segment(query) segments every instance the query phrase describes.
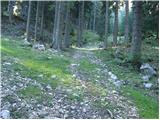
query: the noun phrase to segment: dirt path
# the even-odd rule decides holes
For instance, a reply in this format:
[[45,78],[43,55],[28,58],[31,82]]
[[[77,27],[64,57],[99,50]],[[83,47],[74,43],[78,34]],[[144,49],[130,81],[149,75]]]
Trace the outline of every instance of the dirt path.
[[[131,101],[130,101],[125,97],[121,95],[120,94],[120,88],[123,83],[122,83],[118,80],[117,76],[112,73],[112,72],[108,70],[107,66],[99,59],[97,58],[91,50],[75,50],[75,52],[71,55],[73,55],[72,57],[74,60],[75,61],[71,66],[72,73],[76,76],[76,78],[81,80],[83,84],[83,81],[91,81],[91,79],[94,79],[93,76],[96,76],[96,78],[95,83],[93,84],[97,84],[99,85],[103,88],[107,90],[107,96],[105,96],[101,97],[101,100],[105,100],[102,102],[106,102],[108,105],[108,109],[105,105],[104,107],[109,113],[112,119],[113,118],[139,118],[139,116],[137,110],[137,109]],[[94,72],[89,75],[87,75],[86,72],[80,71],[78,68],[79,63],[80,65],[80,61],[84,60],[84,59],[89,61],[89,63],[99,66],[93,71],[90,72]],[[94,99],[98,99],[96,95]],[[99,108],[102,110],[103,110],[103,108]]]
[[[39,82],[40,77],[34,79],[21,75],[18,70],[23,70],[20,68],[16,71],[12,68],[19,63],[19,59],[9,56],[3,56],[2,65],[2,74],[1,82],[2,80],[1,86],[2,90],[1,99],[1,111],[2,111],[0,115],[6,118],[31,118],[29,119],[36,118],[68,118],[87,119],[85,118],[91,119],[100,118],[98,119],[117,118],[139,118],[136,108],[133,103],[119,93],[119,83],[117,82],[118,78],[108,70],[106,65],[97,58],[92,51],[79,50],[75,50],[70,53],[71,58],[73,62],[68,67],[68,68],[77,82],[74,87],[59,85],[54,89],[48,84],[43,84]],[[35,94],[38,95],[33,97],[26,99],[17,92],[29,87],[31,89],[38,88],[38,93]],[[88,72],[79,68],[84,63],[81,61],[87,61],[94,66],[93,70],[90,65]],[[40,95],[40,99],[36,98]]]

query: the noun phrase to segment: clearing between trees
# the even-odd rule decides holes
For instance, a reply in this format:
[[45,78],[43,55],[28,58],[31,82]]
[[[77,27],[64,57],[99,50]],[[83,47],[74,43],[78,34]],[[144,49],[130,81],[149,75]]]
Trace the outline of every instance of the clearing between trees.
[[[99,52],[105,51],[93,45],[86,46],[83,48],[72,48],[65,52],[58,52],[58,51],[49,49],[44,51],[40,51],[23,45],[23,41],[18,39],[5,36],[2,36],[2,47],[1,45],[2,56],[2,109],[8,109],[11,113],[11,118],[107,118],[145,118],[158,116],[158,103],[153,98],[152,90],[138,87],[135,87],[140,79],[138,74],[128,71],[131,68],[120,68],[124,66],[115,67],[116,61],[113,61],[112,66],[107,66],[107,62],[112,62],[109,60],[105,61],[99,56]],[[134,77],[139,80],[133,82]],[[152,97],[144,95],[150,93]],[[113,50],[108,50],[109,55]]]
[[159,39],[159,20],[159,1],[136,1],[120,0],[114,1],[110,0],[102,1],[96,1],[92,0],[88,1],[32,1],[10,0],[8,1],[2,1],[1,18],[2,18],[1,29],[1,43],[0,47],[1,53],[1,106],[0,117],[5,119],[10,118],[18,119],[27,118],[33,119],[39,118],[52,119],[56,118],[75,119],[140,119],[148,119],[159,118],[159,47],[158,43]]

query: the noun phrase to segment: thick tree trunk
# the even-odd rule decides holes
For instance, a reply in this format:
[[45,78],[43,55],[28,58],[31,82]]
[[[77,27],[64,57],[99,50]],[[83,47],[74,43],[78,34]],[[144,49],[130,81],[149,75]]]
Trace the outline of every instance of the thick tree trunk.
[[129,5],[128,0],[126,0],[125,3],[126,4],[125,7],[125,14],[126,12],[125,21],[125,40],[127,44],[129,40],[128,41],[129,37],[128,39],[129,35]]
[[118,31],[118,1],[116,1],[115,15],[114,24],[113,38],[113,41],[114,45],[117,45],[117,41]]
[[39,7],[40,3],[41,2],[37,1],[37,6],[36,17],[35,30],[35,35],[34,44],[36,42],[37,38],[37,29],[38,23],[39,11]]
[[77,47],[81,47],[81,43],[83,40],[82,41],[83,28],[83,24],[84,10],[84,1],[81,1],[79,4],[79,13],[78,24],[78,28],[77,32],[78,30],[77,37]]
[[93,14],[94,12],[93,21],[93,30],[95,33],[96,29],[96,0],[94,3]]
[[31,1],[29,1],[28,16],[27,19],[26,34],[26,40],[30,42],[29,35],[29,29],[30,21],[31,9]]
[[45,2],[42,1],[42,8],[41,15],[41,19],[40,32],[40,36],[42,43],[43,41],[43,32],[44,20],[44,12]]
[[135,1],[133,4],[133,28],[132,43],[131,49],[132,61],[135,65],[136,64],[140,62],[141,52],[141,45],[142,37],[141,30],[142,22],[141,24],[142,16],[142,2],[140,1]]
[[70,32],[69,27],[70,21],[69,23],[69,18],[70,16],[69,15],[70,11],[69,4],[67,1],[66,5],[67,3],[66,10],[65,23],[65,30],[64,41],[65,47],[69,48],[70,44],[69,37],[69,32]]
[[109,17],[109,1],[106,1],[106,9],[105,22],[105,35],[104,46],[105,50],[107,47],[108,35],[108,31]]

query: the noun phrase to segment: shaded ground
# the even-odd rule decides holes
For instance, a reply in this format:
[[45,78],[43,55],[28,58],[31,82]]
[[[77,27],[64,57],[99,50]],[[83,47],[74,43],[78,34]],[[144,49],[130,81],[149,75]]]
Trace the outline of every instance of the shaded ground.
[[[60,53],[55,51],[47,51],[43,52],[34,50],[20,45],[23,42],[9,41],[9,39],[4,37],[2,43],[2,99],[2,110],[8,110],[11,114],[10,118],[138,118],[137,108],[135,107],[133,103],[119,93],[115,88],[113,83],[114,79],[110,77],[110,74],[108,74],[107,66],[94,56],[93,52],[87,52],[82,50],[78,50],[74,49],[75,52],[64,53]],[[59,54],[63,54],[60,57]]]
[[[70,49],[65,52],[59,52],[54,50],[48,49],[44,51],[39,51],[23,45],[23,41],[24,37],[23,32],[17,32],[21,29],[25,29],[23,25],[16,28],[16,34],[14,34],[15,28],[4,24],[1,29],[5,32],[2,36],[1,54],[2,52],[1,61],[1,112],[5,110],[10,112],[9,118],[94,118],[158,118],[158,85],[157,76],[150,80],[154,86],[150,89],[144,89],[141,77],[138,72],[134,71],[130,66],[123,64],[119,65],[120,62],[113,58],[115,51],[112,49],[104,50],[97,48],[97,44],[83,47],[85,48],[76,48]],[[144,46],[143,51],[148,51],[147,53],[143,53],[142,57],[145,62],[151,61],[156,67],[158,66],[157,51],[153,48],[149,46]],[[11,31],[12,33],[10,38]]]

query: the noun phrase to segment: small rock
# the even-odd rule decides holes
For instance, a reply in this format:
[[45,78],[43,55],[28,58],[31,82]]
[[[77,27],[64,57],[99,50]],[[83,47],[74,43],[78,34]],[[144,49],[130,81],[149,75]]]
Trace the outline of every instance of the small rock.
[[118,92],[114,90],[112,92],[113,94],[117,94]]
[[52,87],[49,85],[47,85],[46,88],[48,90],[52,90]]
[[53,58],[50,56],[46,58],[50,59],[49,60]]
[[52,96],[54,94],[52,93],[47,93]]
[[97,78],[100,78],[100,76],[97,76]]
[[68,118],[70,116],[68,114],[64,114],[64,118]]
[[148,81],[150,77],[151,76],[146,75],[144,76],[142,76],[142,78],[144,81]]
[[59,112],[63,114],[64,112],[64,110],[60,108],[59,111]]
[[41,74],[37,76],[40,78],[43,78],[43,74]]
[[156,74],[156,71],[152,68],[154,67],[150,67],[152,66],[147,63],[145,63],[141,65],[140,69],[143,73],[143,74],[147,75],[151,77]]
[[82,110],[84,113],[87,112],[86,108],[82,108],[84,109]]
[[111,77],[114,81],[115,80],[117,79],[117,75],[116,77],[113,73]]
[[79,64],[72,64],[70,65],[74,67],[79,66]]
[[45,50],[45,46],[42,44],[36,44],[32,46],[34,47],[32,48],[37,49],[41,51],[44,51]]
[[56,75],[52,75],[51,78],[52,79],[56,79],[57,76]]
[[75,78],[76,78],[76,74],[73,74],[72,77]]
[[10,111],[6,110],[2,110],[0,113],[0,116],[4,119],[9,119],[10,117]]
[[5,62],[4,65],[11,65],[11,63],[7,62]]
[[25,39],[23,43],[24,46],[31,46],[32,44]]
[[144,83],[144,87],[148,89],[152,87],[153,84],[151,83]]
[[73,111],[76,107],[75,106],[71,106],[71,108]]
[[114,83],[116,87],[120,87],[122,83],[121,81],[115,81]]
[[62,99],[60,99],[56,102],[61,103],[62,101]]

